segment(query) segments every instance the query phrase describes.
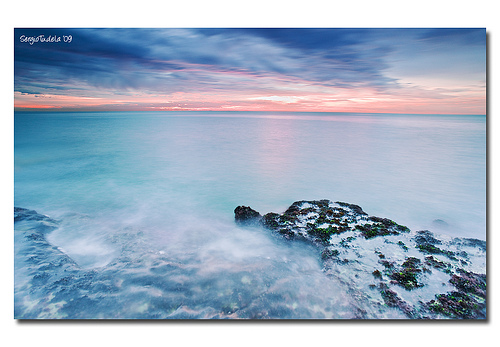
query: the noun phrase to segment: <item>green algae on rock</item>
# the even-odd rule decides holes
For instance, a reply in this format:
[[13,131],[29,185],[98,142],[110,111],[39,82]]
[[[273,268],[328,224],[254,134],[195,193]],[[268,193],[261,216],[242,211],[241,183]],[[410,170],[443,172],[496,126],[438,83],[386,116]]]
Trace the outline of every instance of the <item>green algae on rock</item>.
[[367,215],[360,206],[348,203],[326,200],[304,201],[296,201],[282,214],[272,212],[264,215],[259,220],[260,225],[289,240],[295,239],[309,242],[319,249],[324,271],[326,275],[346,283],[366,304],[364,319],[369,317],[368,307],[383,307],[399,311],[408,319],[486,319],[486,241],[473,239],[451,238],[444,235],[439,238],[428,230],[412,232],[408,227],[401,225],[390,219]]
[[459,319],[475,318],[486,319],[486,275],[469,272],[462,269],[458,269],[457,274],[453,274],[449,282],[454,285],[457,290],[450,293],[436,295],[436,299],[431,301],[426,304],[430,311],[448,316],[452,318],[461,318]]

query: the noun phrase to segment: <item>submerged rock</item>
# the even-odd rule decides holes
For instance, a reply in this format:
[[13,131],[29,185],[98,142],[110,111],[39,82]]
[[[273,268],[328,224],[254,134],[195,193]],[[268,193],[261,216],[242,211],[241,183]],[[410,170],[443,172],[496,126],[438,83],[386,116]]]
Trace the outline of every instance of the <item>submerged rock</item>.
[[436,219],[432,221],[432,225],[435,227],[444,229],[448,229],[450,226],[447,222],[441,219]]
[[367,215],[360,206],[343,202],[333,202],[329,200],[296,201],[282,214],[271,212],[263,216],[249,207],[240,206],[235,211],[236,220],[250,221],[274,232],[287,239],[306,240],[318,248],[325,273],[349,285],[351,289],[366,299],[367,305],[380,305],[399,310],[409,319],[432,319],[441,318],[464,319],[486,319],[486,241],[473,239],[449,238],[440,239],[429,230],[413,232],[407,227],[399,224],[390,219]]
[[45,215],[41,214],[34,210],[30,210],[25,208],[18,207],[14,207],[14,222],[30,221],[39,222],[45,222],[48,224],[53,224],[54,226],[58,223],[55,220]]

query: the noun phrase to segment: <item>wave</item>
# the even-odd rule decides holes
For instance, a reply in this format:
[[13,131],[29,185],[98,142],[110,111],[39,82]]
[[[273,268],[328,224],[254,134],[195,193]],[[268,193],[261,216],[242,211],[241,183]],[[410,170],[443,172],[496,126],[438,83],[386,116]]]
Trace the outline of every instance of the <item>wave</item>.
[[[20,319],[394,319],[423,318],[414,313],[418,303],[436,300],[435,294],[451,292],[455,289],[449,279],[451,275],[460,275],[459,269],[480,271],[485,264],[484,243],[452,239],[446,240],[448,249],[468,253],[455,260],[446,259],[446,263],[453,266],[445,271],[438,268],[445,255],[432,255],[436,263],[427,266],[430,273],[421,274],[427,284],[410,291],[387,280],[388,288],[381,288],[374,268],[384,269],[382,259],[397,264],[410,257],[426,258],[416,250],[415,233],[393,235],[367,240],[346,234],[336,240],[342,253],[327,259],[318,243],[284,239],[280,234],[261,226],[241,226],[233,223],[192,219],[184,223],[175,223],[164,228],[142,227],[112,223],[102,226],[102,220],[79,214],[66,215],[60,221],[27,209],[15,208],[15,318]],[[455,318],[449,315],[436,315],[432,318]],[[89,232],[101,226],[101,232]]]

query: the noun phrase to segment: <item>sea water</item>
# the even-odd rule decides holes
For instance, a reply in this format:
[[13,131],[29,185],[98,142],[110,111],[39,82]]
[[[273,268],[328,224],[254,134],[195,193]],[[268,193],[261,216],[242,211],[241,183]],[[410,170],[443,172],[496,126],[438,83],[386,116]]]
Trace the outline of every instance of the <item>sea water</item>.
[[[155,278],[152,264],[162,259],[164,266],[170,264],[175,284],[152,285],[145,279],[129,282],[115,301],[125,300],[132,307],[118,314],[115,307],[88,311],[84,318],[110,318],[112,311],[119,318],[204,318],[223,307],[228,312],[239,312],[239,317],[259,317],[271,301],[284,301],[293,306],[293,317],[289,307],[279,307],[269,314],[271,318],[351,318],[356,316],[355,303],[349,297],[347,289],[323,275],[316,250],[306,245],[285,243],[265,230],[239,227],[234,224],[234,207],[247,204],[261,213],[282,212],[294,201],[327,199],[358,204],[369,214],[389,218],[414,230],[427,229],[458,237],[486,239],[486,116],[306,113],[224,112],[109,112],[75,113],[51,112],[15,113],[15,149],[14,178],[15,206],[33,209],[60,221],[60,226],[47,236],[47,240],[70,257],[86,272],[113,266],[127,258],[138,272]],[[168,297],[168,309],[151,311],[151,297]],[[248,303],[244,312],[240,307],[246,299]],[[216,298],[231,298],[227,303]]]

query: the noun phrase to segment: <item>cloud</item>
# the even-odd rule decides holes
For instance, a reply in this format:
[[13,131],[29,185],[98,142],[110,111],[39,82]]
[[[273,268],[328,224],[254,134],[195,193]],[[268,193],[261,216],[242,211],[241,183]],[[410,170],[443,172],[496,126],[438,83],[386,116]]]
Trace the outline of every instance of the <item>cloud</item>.
[[431,29],[423,31],[419,38],[420,40],[424,40],[430,43],[437,44],[437,45],[450,44],[461,47],[468,46],[480,46],[485,47],[486,43],[486,30],[483,28],[440,28],[438,29]]
[[90,87],[125,90],[145,89],[154,92],[169,92],[185,88],[196,88],[207,86],[234,88],[231,84],[225,85],[222,73],[239,73],[252,76],[258,89],[258,77],[280,76],[278,78],[300,79],[313,83],[336,85],[360,84],[365,85],[383,85],[391,82],[380,72],[385,68],[382,59],[385,51],[378,49],[356,51],[353,46],[356,42],[352,33],[348,35],[332,30],[236,30],[122,29],[109,29],[33,30],[16,30],[16,38],[22,35],[33,36],[42,33],[49,35],[72,35],[73,39],[70,44],[40,44],[29,45],[16,41],[15,50],[15,62],[16,90],[20,90],[29,84],[45,82],[48,88],[67,87],[84,84]]
[[[297,104],[285,100],[299,100],[306,105],[305,95],[330,95],[346,94],[342,90],[365,94],[370,98],[375,94],[394,94],[412,88],[432,89],[422,84],[430,76],[438,76],[444,80],[466,75],[471,85],[477,82],[477,73],[485,70],[485,65],[481,63],[481,54],[485,56],[485,47],[481,46],[481,30],[391,29],[255,29],[15,29],[15,91],[30,94],[50,94],[77,97],[127,97],[131,100],[155,95],[164,98],[180,92],[190,94],[212,94],[218,103],[223,95],[231,100],[233,95],[245,106],[253,96],[253,101]],[[27,37],[72,35],[71,43],[35,43],[31,45],[20,40],[21,35]],[[433,82],[432,88],[444,87]],[[236,100],[230,107],[237,107]]]

